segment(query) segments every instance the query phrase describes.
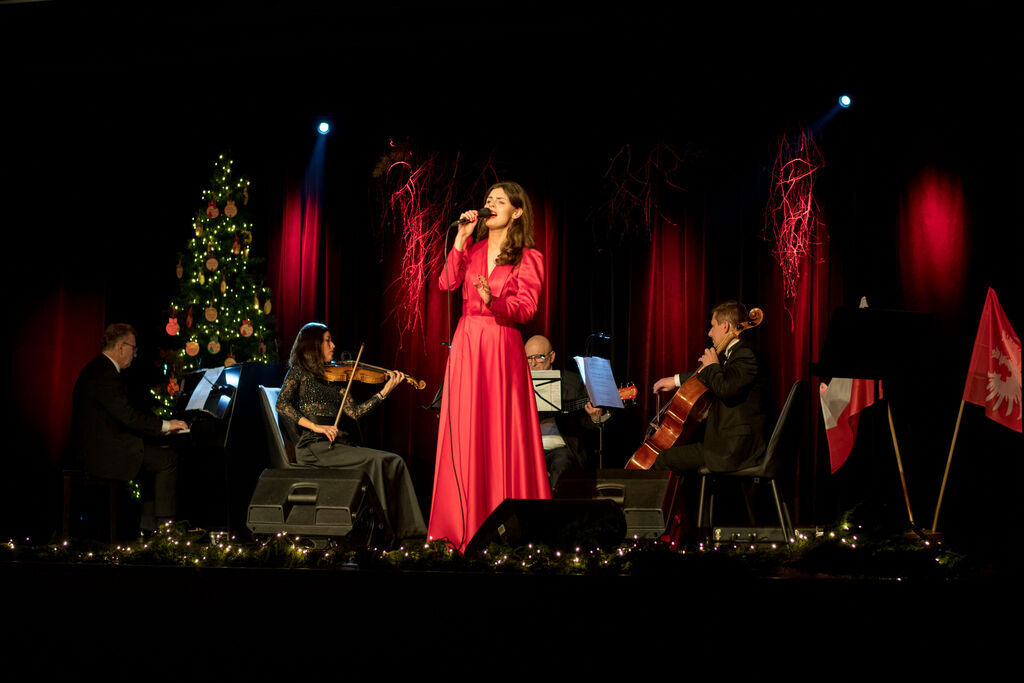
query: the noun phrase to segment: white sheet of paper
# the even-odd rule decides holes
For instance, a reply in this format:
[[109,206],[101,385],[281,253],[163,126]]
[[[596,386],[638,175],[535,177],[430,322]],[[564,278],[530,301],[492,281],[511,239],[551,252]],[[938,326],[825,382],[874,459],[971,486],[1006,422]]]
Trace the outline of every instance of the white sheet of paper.
[[531,370],[538,412],[555,412],[560,411],[562,406],[561,398],[561,373],[557,370]]
[[623,404],[616,385],[609,360],[601,357],[587,357],[575,356],[575,360],[588,393],[591,404],[596,407],[615,408],[624,408]]
[[193,393],[186,407],[186,410],[203,410],[211,390],[214,386],[220,375],[224,370],[223,366],[206,370],[203,377]]

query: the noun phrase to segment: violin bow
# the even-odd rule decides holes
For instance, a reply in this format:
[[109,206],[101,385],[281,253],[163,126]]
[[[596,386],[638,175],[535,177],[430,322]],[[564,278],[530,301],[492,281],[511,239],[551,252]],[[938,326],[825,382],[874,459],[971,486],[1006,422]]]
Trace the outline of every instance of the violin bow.
[[[352,372],[346,386],[341,404],[333,426],[337,429],[348,397],[352,382],[354,378],[360,362],[361,356],[365,346],[365,341],[361,346],[352,369]],[[331,447],[333,448],[334,443],[332,440]]]

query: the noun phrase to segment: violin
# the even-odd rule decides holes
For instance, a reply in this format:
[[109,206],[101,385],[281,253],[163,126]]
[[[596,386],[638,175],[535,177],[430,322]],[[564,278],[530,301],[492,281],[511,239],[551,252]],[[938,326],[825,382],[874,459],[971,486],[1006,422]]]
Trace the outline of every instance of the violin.
[[[625,469],[650,469],[660,452],[672,446],[681,438],[685,441],[689,439],[698,426],[706,417],[711,405],[712,398],[707,392],[707,387],[698,378],[698,373],[704,367],[701,363],[697,369],[677,390],[672,399],[659,416],[660,423],[655,432],[648,436],[626,464]],[[763,319],[763,311],[757,307],[749,311],[748,320],[740,323],[716,346],[716,353],[720,355],[742,331],[759,325]]]
[[[356,367],[354,378],[352,371],[357,362],[351,361],[333,362],[324,366],[326,380],[333,382],[347,382],[352,378],[356,381],[371,384],[382,384],[388,381],[388,369],[378,367],[362,363]],[[406,374],[405,381],[418,390],[424,389],[426,385],[425,381],[416,379]]]

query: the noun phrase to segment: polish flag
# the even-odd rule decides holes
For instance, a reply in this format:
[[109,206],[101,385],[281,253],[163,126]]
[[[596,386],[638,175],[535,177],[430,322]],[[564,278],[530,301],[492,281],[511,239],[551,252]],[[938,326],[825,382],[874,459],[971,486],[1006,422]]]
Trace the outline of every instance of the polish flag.
[[986,416],[1002,425],[1022,433],[1022,408],[1021,343],[1005,315],[993,289],[989,288],[974,345],[963,396],[964,401],[984,407]]
[[[843,378],[833,378],[828,385],[821,383],[819,391],[830,454],[831,470],[833,474],[845,463],[854,445],[861,411],[875,402],[875,380]],[[859,308],[867,308],[866,297],[862,297]]]
[[856,437],[861,411],[875,402],[874,380],[843,378],[833,378],[829,385],[820,383],[820,397],[830,455],[831,471],[833,475],[845,462],[853,448]]

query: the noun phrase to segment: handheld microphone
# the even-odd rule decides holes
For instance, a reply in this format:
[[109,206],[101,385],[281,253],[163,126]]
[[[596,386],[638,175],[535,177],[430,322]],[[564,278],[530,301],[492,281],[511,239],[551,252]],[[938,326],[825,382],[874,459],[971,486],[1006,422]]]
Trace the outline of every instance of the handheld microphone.
[[[487,218],[493,216],[494,214],[489,208],[483,208],[478,211],[478,218]],[[470,222],[469,220],[460,218],[455,221],[453,221],[450,227],[454,227],[456,226],[465,224]]]

